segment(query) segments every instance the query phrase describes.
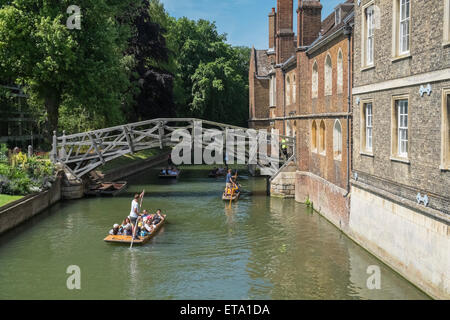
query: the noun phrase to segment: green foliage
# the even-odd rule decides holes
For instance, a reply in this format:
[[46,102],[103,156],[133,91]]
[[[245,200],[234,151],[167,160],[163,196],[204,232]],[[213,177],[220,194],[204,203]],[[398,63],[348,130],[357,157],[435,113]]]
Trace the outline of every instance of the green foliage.
[[220,34],[217,30],[215,23],[201,19],[196,22],[185,17],[177,19],[170,17],[159,0],[150,0],[150,13],[153,20],[161,24],[167,31],[166,35],[167,45],[171,53],[169,60],[165,67],[175,75],[174,86],[174,98],[177,110],[177,115],[183,117],[195,117],[238,125],[245,126],[248,115],[248,70],[250,55],[250,48],[242,47],[233,47],[226,43],[226,34]]
[[305,203],[307,207],[313,208],[313,203],[309,198],[308,196]]
[[23,86],[30,97],[29,102],[35,108],[43,111],[48,135],[58,127],[60,106],[67,108],[62,115],[75,119],[80,109],[86,111],[88,115],[86,127],[95,127],[118,123],[122,120],[121,106],[129,96],[123,95],[129,84],[129,59],[123,55],[132,28],[120,25],[115,18],[131,1],[93,0],[81,0],[76,3],[82,9],[81,30],[70,30],[66,27],[67,9],[72,3],[67,0],[41,0],[37,6],[35,1],[23,0],[16,0],[12,2],[4,1],[0,12],[0,79],[6,79]]
[[27,102],[34,113],[40,115],[39,123],[49,143],[54,130],[62,127],[67,134],[121,124],[126,121],[141,120],[158,116],[190,116],[245,126],[248,107],[248,87],[247,83],[250,48],[234,47],[226,43],[226,35],[218,32],[215,23],[204,20],[195,21],[185,18],[175,19],[166,12],[160,0],[79,0],[75,4],[81,8],[81,30],[71,30],[66,27],[68,16],[66,9],[74,3],[68,0],[0,0],[0,84],[19,84],[29,97]]
[[31,192],[38,191],[49,187],[54,175],[54,166],[49,160],[38,157],[27,157],[20,153],[14,156],[15,160],[11,162],[15,165],[9,165],[5,163],[0,163],[0,193],[12,195],[25,195]]
[[0,144],[0,164],[1,162],[5,162],[9,159],[7,159],[8,149],[6,144]]

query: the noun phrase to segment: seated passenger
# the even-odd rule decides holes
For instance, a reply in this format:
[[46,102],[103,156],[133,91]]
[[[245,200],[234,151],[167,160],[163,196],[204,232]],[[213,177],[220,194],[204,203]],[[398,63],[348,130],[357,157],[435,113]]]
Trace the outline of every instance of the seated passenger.
[[161,211],[159,208],[153,218],[153,222],[152,220],[153,225],[155,225],[155,226],[161,222],[164,218],[161,213]]
[[113,227],[114,228],[110,230],[109,233],[111,235],[117,235],[119,234],[119,230],[120,226],[118,224],[114,224]]
[[146,232],[150,233],[153,232],[154,228],[151,222],[151,221],[148,220],[150,219],[147,219],[144,224],[144,228]]
[[123,221],[122,226],[123,230],[123,234],[128,236],[132,236],[132,231],[133,227],[131,223],[131,221],[128,217]]

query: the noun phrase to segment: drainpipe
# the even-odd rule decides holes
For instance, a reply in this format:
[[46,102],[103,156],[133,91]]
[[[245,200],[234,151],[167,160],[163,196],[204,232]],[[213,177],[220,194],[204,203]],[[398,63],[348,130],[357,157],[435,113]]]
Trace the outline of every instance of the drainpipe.
[[346,35],[348,39],[348,74],[347,79],[348,77],[348,95],[347,100],[348,100],[347,121],[347,195],[349,194],[350,190],[350,155],[351,151],[350,140],[350,136],[351,132],[350,127],[350,122],[351,102],[352,104],[351,95],[351,74],[352,76],[351,69],[352,71],[351,64],[351,47],[352,31],[352,27],[347,23],[344,28],[344,35]]

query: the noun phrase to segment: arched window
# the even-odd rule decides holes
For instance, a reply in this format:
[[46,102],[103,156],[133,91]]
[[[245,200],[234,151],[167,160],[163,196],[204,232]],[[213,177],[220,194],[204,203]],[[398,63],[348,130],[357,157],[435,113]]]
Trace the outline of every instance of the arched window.
[[293,97],[292,102],[295,103],[296,103],[296,97],[297,93],[296,88],[296,77],[294,73],[293,77],[292,86],[293,87],[292,94]]
[[331,56],[328,54],[325,61],[324,79],[325,81],[325,95],[332,95],[332,65]]
[[312,74],[312,98],[317,98],[318,96],[318,65],[316,60],[313,65]]
[[339,120],[336,120],[334,125],[333,136],[333,148],[334,158],[337,160],[341,160],[342,156],[342,128]]
[[311,134],[311,150],[315,152],[317,152],[317,128],[316,121],[313,121],[312,125]]
[[337,92],[338,94],[343,93],[343,56],[342,51],[343,50],[339,49],[337,61]]
[[323,120],[322,120],[320,124],[319,133],[319,152],[322,153],[326,153],[325,148],[325,133],[326,135],[325,124]]
[[288,76],[286,82],[286,105],[290,105],[291,103],[291,83],[290,76]]

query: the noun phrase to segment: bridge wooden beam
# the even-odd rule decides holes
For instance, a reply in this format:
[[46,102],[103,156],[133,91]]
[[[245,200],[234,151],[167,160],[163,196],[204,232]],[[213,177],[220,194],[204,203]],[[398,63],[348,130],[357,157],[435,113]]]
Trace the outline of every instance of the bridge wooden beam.
[[127,141],[131,154],[133,154],[135,153],[134,149],[133,142],[129,133],[129,130],[127,126],[123,126],[123,131]]
[[95,139],[90,132],[88,135],[93,146],[95,151],[99,158],[103,165],[105,162],[101,152]]

